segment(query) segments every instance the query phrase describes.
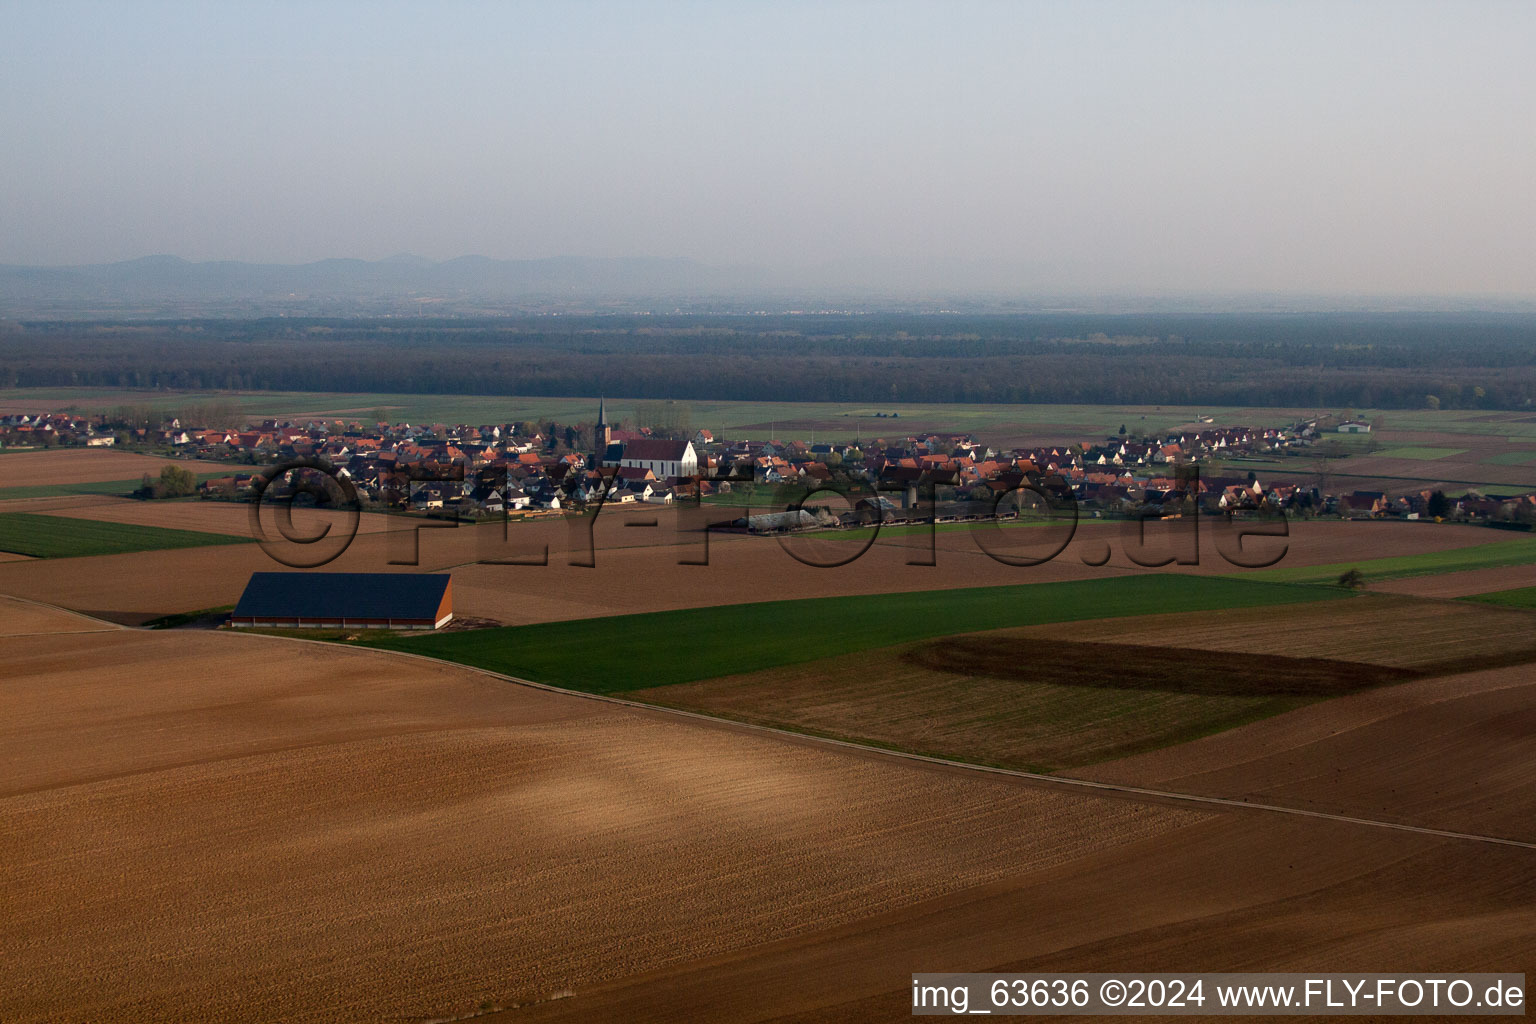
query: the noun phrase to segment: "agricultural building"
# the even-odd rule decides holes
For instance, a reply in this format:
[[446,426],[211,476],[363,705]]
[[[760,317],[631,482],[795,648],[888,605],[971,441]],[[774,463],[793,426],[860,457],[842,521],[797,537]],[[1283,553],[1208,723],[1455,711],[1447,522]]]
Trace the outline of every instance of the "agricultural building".
[[445,574],[267,572],[254,572],[228,623],[233,627],[435,629],[445,625],[453,619],[451,577]]

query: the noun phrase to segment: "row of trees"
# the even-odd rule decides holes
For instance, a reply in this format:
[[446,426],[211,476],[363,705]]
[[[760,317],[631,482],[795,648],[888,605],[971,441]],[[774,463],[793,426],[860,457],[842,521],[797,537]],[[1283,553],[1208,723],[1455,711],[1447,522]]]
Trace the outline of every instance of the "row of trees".
[[[1368,343],[1348,344],[1349,333],[1323,334],[1308,320],[1287,340],[1273,340],[1273,325],[1257,339],[1140,341],[1124,344],[1024,337],[992,338],[964,332],[901,338],[896,330],[877,336],[733,330],[703,332],[585,330],[559,334],[530,327],[411,328],[353,322],[324,335],[291,338],[288,325],[267,334],[259,324],[235,324],[191,333],[168,324],[116,331],[85,325],[35,325],[0,337],[0,384],[29,387],[100,387],[583,396],[602,393],[642,398],[634,420],[663,434],[684,435],[693,427],[687,400],[722,399],[765,401],[1259,405],[1316,407],[1525,409],[1536,403],[1536,320],[1519,331],[1505,323],[1481,343],[1462,329],[1446,347],[1426,344],[1413,331],[1399,344],[1370,333]],[[933,321],[914,316],[907,325],[933,330]],[[209,417],[190,410],[185,420]]]
[[159,407],[142,404],[126,404],[113,407],[105,415],[105,425],[112,429],[132,429],[155,428],[172,421],[178,421],[184,429],[221,429],[240,424],[244,416],[243,410],[234,402],[219,400],[207,400],[168,407]]

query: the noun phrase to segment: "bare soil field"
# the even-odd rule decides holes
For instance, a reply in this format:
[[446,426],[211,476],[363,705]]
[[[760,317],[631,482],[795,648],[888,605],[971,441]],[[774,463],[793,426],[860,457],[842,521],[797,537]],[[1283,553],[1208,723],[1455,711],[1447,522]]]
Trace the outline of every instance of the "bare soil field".
[[112,495],[79,494],[45,497],[17,498],[0,500],[0,513],[14,512],[33,513],[54,513],[63,510],[76,510],[94,507],[129,505],[131,499]]
[[[772,538],[714,535],[709,542],[709,565],[678,564],[705,557],[700,543],[679,546],[667,512],[597,517],[594,560],[584,532],[573,534],[571,523],[554,520],[510,524],[504,533],[498,525],[439,529],[391,516],[382,532],[360,535],[342,557],[323,568],[330,571],[453,571],[456,611],[467,616],[510,624],[789,598],[923,590],[1089,578],[1148,571],[1236,572],[1218,553],[1218,530],[1210,524],[1200,526],[1201,565],[1148,570],[1127,559],[1126,523],[1085,523],[1062,556],[1039,566],[1007,565],[985,554],[965,530],[938,531],[933,551],[924,534],[885,535],[861,556],[862,537],[819,540],[812,557],[824,561],[854,559],[833,569],[798,562]],[[30,563],[0,564],[0,591],[135,623],[168,614],[233,604],[252,572],[283,569],[256,544],[138,553],[77,559],[45,567]],[[1293,522],[1283,565],[1322,564],[1483,544],[1499,538],[1479,527],[1394,522]],[[1001,531],[1004,554],[1042,554],[1039,529],[1023,527]],[[1158,535],[1163,524],[1148,527],[1147,555],[1172,551]],[[1257,538],[1243,545],[1251,556],[1277,551],[1273,538]],[[475,564],[483,559],[536,559],[547,555],[548,564]],[[310,549],[287,545],[285,555],[308,556]],[[1107,554],[1110,560],[1102,566],[1085,565]],[[1033,540],[1026,551],[1014,537]],[[418,566],[389,564],[419,559]],[[570,564],[595,560],[596,567]]]
[[1371,589],[1383,592],[1437,598],[1455,598],[1536,585],[1536,566],[1509,566],[1504,567],[1408,578],[1374,584]]
[[[1423,601],[1396,597],[1375,596],[1347,601],[1232,610],[1210,613],[1153,615],[1134,618],[1073,623],[1069,629],[1059,626],[1027,627],[1002,634],[1037,643],[1049,643],[1069,635],[1073,641],[1106,644],[1151,645],[1283,657],[1304,653],[1308,657],[1335,659],[1404,668],[1422,668],[1473,656],[1496,656],[1536,651],[1536,618],[1526,611],[1473,604]],[[1423,576],[1406,582],[1437,579]],[[1262,660],[1254,669],[1264,672]]]
[[170,459],[105,449],[70,448],[36,451],[10,452],[0,455],[0,489],[95,482],[137,478],[146,472],[156,476],[166,465],[177,465],[195,473],[228,471],[234,473],[239,467],[209,461]]
[[[615,1015],[629,1021],[669,1021],[680,1004],[704,1019],[850,1021],[903,1019],[910,1011],[910,993],[901,982],[912,970],[1012,972],[1122,970],[1314,970],[1319,961],[1341,970],[1439,970],[1438,964],[1529,972],[1536,967],[1536,879],[1530,850],[1388,832],[1329,821],[1225,813],[1199,825],[1034,875],[1023,876],[733,957],[722,957],[603,985],[579,997],[500,1015],[502,1020],[573,1021]],[[1309,706],[1219,735],[1081,771],[1090,778],[1529,840],[1536,839],[1536,768],[1530,755],[1536,683],[1524,669],[1505,670],[1416,681]]]
[[0,730],[9,768],[0,787],[0,862],[6,865],[7,899],[0,903],[0,956],[10,982],[0,988],[0,1015],[9,1021],[94,1019],[120,1021],[439,1019],[575,993],[609,981],[803,938],[1184,830],[1211,817],[1206,811],[1022,786],[1008,780],[928,769],[515,687],[459,669],[367,652],[236,635],[115,632],[74,637],[67,653],[42,636],[0,640],[8,668]]
[[[1382,456],[1360,456],[1351,458],[1337,468],[1340,475],[1378,478],[1378,487],[1368,489],[1397,491],[1408,489],[1397,483],[1385,489],[1379,484],[1393,479],[1417,483],[1419,490],[1443,485],[1448,490],[1464,490],[1467,482],[1505,486],[1513,493],[1520,493],[1536,485],[1536,467],[1484,462],[1475,452],[1431,460],[1393,458]],[[1516,449],[1501,448],[1487,453],[1498,454]]]
[[[903,762],[515,687],[466,670],[370,652],[237,635],[116,632],[74,637],[68,652],[44,636],[0,639],[0,655],[15,671],[0,690],[0,737],[11,769],[0,784],[0,850],[9,895],[0,905],[0,956],[11,983],[0,987],[0,1016],[17,1021],[431,1020],[479,1013],[488,1021],[907,1020],[913,970],[1382,970],[1536,970],[1536,882],[1532,851],[1253,810],[1060,790],[1048,784]],[[1092,773],[1137,784],[1265,799],[1423,825],[1531,838],[1536,782],[1529,751],[1536,680],[1510,670],[1410,682],[1303,708],[1218,736],[1101,766]]]
[[1326,822],[1232,814],[1169,835],[1078,861],[750,951],[671,967],[580,991],[575,997],[489,1016],[493,1022],[622,1020],[642,1024],[688,1020],[857,1022],[910,1020],[912,971],[1078,972],[1115,971],[1316,971],[1319,961],[1341,971],[1411,970],[1530,970],[1536,963],[1536,883],[1530,870],[1530,851],[1456,843]]
[[1085,770],[1085,777],[1287,805],[1536,842],[1536,758],[1532,758],[1531,737],[1536,734],[1536,677],[1527,665],[1510,668],[1433,678],[1340,698],[1177,747],[1152,752]]
[[89,619],[71,612],[10,597],[0,596],[0,638],[35,634],[118,631],[118,627]]
[[[1010,644],[1012,672],[930,664],[919,655],[942,646],[925,644],[877,650],[710,680],[643,689],[627,694],[642,702],[698,711],[746,722],[883,745],[931,755],[1038,772],[1060,771],[1185,739],[1291,709],[1303,702],[1293,694],[1211,694],[1172,689],[1132,692],[1065,678],[1060,665],[1036,667],[1039,646]],[[1104,672],[1102,660],[1073,661],[1072,668],[1104,680],[1137,670],[1127,663],[1123,672]],[[989,632],[945,643],[957,647],[998,642]],[[1165,686],[1170,682],[1165,673],[1157,677]]]
[[[75,518],[233,535],[250,535],[251,504],[217,501],[130,501],[111,503],[92,503],[58,509],[53,514]],[[345,511],[298,506],[289,510],[277,504],[264,504],[258,507],[264,529],[272,536],[278,536],[281,515],[291,515],[289,530],[301,537],[313,536],[328,526],[335,533],[351,530],[352,517]],[[390,516],[374,513],[359,513],[356,518],[358,535],[382,532],[390,528]]]

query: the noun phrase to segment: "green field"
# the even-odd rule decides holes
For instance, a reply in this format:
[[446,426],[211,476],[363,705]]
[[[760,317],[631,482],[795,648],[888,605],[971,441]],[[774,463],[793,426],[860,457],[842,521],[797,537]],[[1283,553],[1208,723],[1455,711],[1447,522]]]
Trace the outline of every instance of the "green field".
[[1506,452],[1486,457],[1480,461],[1488,464],[1512,466],[1519,466],[1536,465],[1536,451],[1526,451],[1524,452]]
[[1520,608],[1536,609],[1536,586],[1488,593],[1462,598],[1468,601]]
[[1378,412],[1364,411],[1360,414],[1365,418],[1382,417],[1386,429],[1450,433],[1505,438],[1512,443],[1520,443],[1536,437],[1536,419],[1528,412],[1511,411],[1493,412],[1474,410],[1387,410]]
[[[910,403],[840,405],[833,402],[750,402],[688,401],[693,425],[735,438],[768,439],[768,435],[833,442],[904,436],[915,431],[973,431],[989,439],[1073,439],[1084,442],[1114,434],[1122,424],[1133,431],[1158,431],[1192,422],[1200,415],[1213,416],[1218,425],[1274,427],[1319,414],[1318,408],[1200,407],[1193,405],[1029,405],[924,404]],[[580,423],[592,419],[599,399],[485,395],[394,395],[390,393],[329,393],[322,391],[142,391],[129,388],[13,388],[0,391],[0,411],[105,411],[123,404],[172,410],[211,400],[234,406],[249,419],[367,419],[379,410],[392,421],[486,424],[524,420]],[[1519,442],[1536,440],[1536,423],[1529,413],[1493,413],[1483,410],[1358,410],[1352,412],[1361,419],[1380,419],[1389,430],[1442,431]],[[637,399],[608,395],[610,419],[633,419]],[[1327,440],[1361,450],[1378,443],[1368,434],[1329,434]]]
[[1160,613],[1299,603],[1347,596],[1344,591],[1221,577],[1148,574],[1108,579],[755,603],[364,641],[364,645],[422,654],[573,689],[607,693],[713,678],[960,633],[1046,623]]
[[1465,454],[1465,450],[1461,450],[1430,447],[1404,446],[1384,449],[1373,453],[1375,457],[1416,460],[1433,460],[1446,458],[1457,455]]
[[27,513],[2,513],[0,517],[0,550],[40,558],[60,558],[114,554],[137,551],[194,547],[251,542],[248,537],[115,523]]
[[[762,440],[772,431],[782,439],[801,438],[832,442],[903,436],[914,431],[1002,431],[1011,437],[1034,429],[1091,439],[1114,434],[1122,424],[1132,430],[1155,431],[1192,422],[1199,415],[1213,415],[1218,425],[1279,426],[1309,413],[1305,410],[1230,407],[926,404],[895,402],[885,405],[783,402],[687,401],[694,427]],[[380,409],[393,421],[487,424],[522,420],[576,422],[594,419],[598,397],[554,397],[289,392],[143,391],[105,388],[0,389],[0,411],[36,410],[98,412],[125,405],[144,406],[169,411],[212,399],[235,406],[251,419],[364,418]],[[606,400],[611,420],[633,419],[638,400],[608,395]]]
[[1527,564],[1536,565],[1536,536],[1522,536],[1518,538],[1463,548],[1401,556],[1322,565],[1285,567],[1246,573],[1242,578],[1301,584],[1334,583],[1347,569],[1358,569],[1363,573],[1367,584],[1410,577]]
[[[717,431],[780,423],[786,436],[792,423],[818,422],[817,440],[851,440],[856,431],[864,437],[895,436],[919,427],[960,431],[1042,427],[1080,430],[1086,439],[1114,433],[1122,423],[1132,430],[1158,430],[1193,422],[1197,415],[1213,415],[1217,425],[1278,426],[1325,410],[1305,408],[1158,406],[925,404],[894,402],[887,405],[840,405],[836,403],[688,401],[694,425]],[[396,421],[490,423],[526,419],[574,422],[592,418],[598,398],[370,393],[175,391],[98,388],[0,389],[0,411],[98,412],[125,405],[171,410],[210,400],[231,404],[252,418],[360,418],[380,408]],[[1514,444],[1536,439],[1536,420],[1529,412],[1492,412],[1480,410],[1354,410],[1355,417],[1382,421],[1386,429],[1456,433],[1507,439]],[[636,399],[608,396],[609,412],[620,419],[633,416]],[[1328,439],[1363,446],[1372,440],[1370,435],[1328,435]],[[766,429],[751,436],[765,438]]]

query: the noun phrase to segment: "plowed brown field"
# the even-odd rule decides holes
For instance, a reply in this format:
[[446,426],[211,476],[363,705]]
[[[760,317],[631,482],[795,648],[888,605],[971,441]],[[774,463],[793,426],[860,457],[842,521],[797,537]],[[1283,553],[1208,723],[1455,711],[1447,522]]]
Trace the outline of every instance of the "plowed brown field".
[[[612,982],[572,999],[519,1010],[497,1019],[668,1021],[685,1005],[698,1019],[846,1021],[903,1020],[909,1013],[911,971],[1312,971],[1321,962],[1343,971],[1489,969],[1529,972],[1536,968],[1536,854],[1529,850],[1387,832],[1337,822],[1225,813],[1206,822],[1094,857],[753,951]],[[1081,774],[1114,782],[1307,807],[1323,811],[1536,841],[1536,771],[1528,740],[1536,729],[1536,682],[1524,670],[1504,670],[1416,682],[1316,705],[1199,741],[1108,764]]]
[[582,990],[573,997],[488,1017],[497,1024],[526,1021],[732,1021],[897,1022],[911,1019],[910,976],[915,970],[1025,972],[1160,971],[1317,971],[1319,962],[1341,971],[1428,971],[1488,969],[1530,972],[1536,965],[1536,885],[1529,850],[1479,846],[1324,822],[1230,814],[1162,837],[861,921],[735,955],[724,955]]
[[[1524,610],[1463,603],[1430,602],[1384,596],[1347,601],[1286,606],[1282,608],[1233,609],[1212,613],[1154,615],[1128,619],[1072,623],[1069,630],[1072,640],[1111,644],[1141,644],[1286,657],[1299,655],[1418,669],[1464,658],[1536,651],[1536,616]],[[1042,626],[1006,631],[1006,635],[1044,643],[1064,634],[1061,626]]]
[[1536,484],[1536,467],[1507,465],[1478,461],[1476,452],[1430,460],[1364,456],[1352,457],[1339,466],[1329,481],[1338,488],[1340,479],[1348,477],[1353,487],[1355,478],[1365,481],[1375,480],[1374,488],[1361,483],[1357,489],[1388,490],[1394,494],[1405,491],[1440,487],[1454,493],[1465,490],[1467,483],[1502,485],[1519,494]]
[[0,595],[0,637],[8,637],[35,634],[89,632],[110,630],[115,631],[118,627],[60,609]]
[[[50,514],[75,518],[213,533],[251,536],[250,504],[215,501],[122,501],[114,504],[93,503],[54,509]],[[258,510],[266,533],[275,537],[279,528],[277,515],[291,515],[291,532],[300,537],[314,536],[328,525],[335,534],[351,530],[352,516],[344,511],[299,506],[288,510],[278,504],[261,505]],[[389,517],[381,514],[361,513],[356,516],[358,535],[382,532],[390,528]]]
[[72,637],[69,652],[42,636],[0,640],[8,674],[0,722],[8,769],[0,786],[0,850],[8,897],[0,903],[0,1015],[7,1020],[424,1020],[471,1012],[483,999],[504,1005],[817,932],[1199,823],[1206,812],[1022,787],[1003,780],[937,772],[515,687],[458,669],[365,652],[232,635],[116,632]]
[[1536,566],[1524,565],[1415,577],[1373,584],[1370,589],[1383,592],[1437,598],[1456,598],[1536,585]]
[[[486,1010],[489,1021],[908,1020],[911,972],[921,970],[1536,970],[1536,871],[1533,851],[1261,811],[1057,789],[1055,785],[911,763],[511,686],[464,669],[376,653],[236,635],[114,631],[58,641],[39,636],[1,639],[0,741],[9,769],[0,784],[0,854],[8,895],[0,904],[0,1015],[9,1020],[127,1021],[437,1019]],[[1097,768],[1103,778],[1535,840],[1536,774],[1529,751],[1536,680],[1508,670],[1414,682],[1307,707],[1237,731]]]
[[[652,518],[646,511],[599,516],[596,527],[596,569],[569,564],[586,558],[584,533],[573,544],[570,524],[551,520],[509,525],[504,543],[499,525],[420,530],[418,568],[388,564],[417,558],[413,521],[391,517],[384,532],[361,535],[327,571],[453,571],[456,612],[477,618],[512,624],[753,601],[1078,579],[1147,571],[1127,558],[1124,524],[1085,524],[1060,558],[1034,568],[1002,564],[981,552],[966,531],[938,532],[934,566],[906,564],[929,555],[921,537],[885,535],[864,556],[838,568],[816,568],[794,560],[774,539],[725,535],[710,540],[710,565],[679,565],[679,560],[703,557],[698,543],[676,548],[668,512],[657,513],[657,527],[635,526]],[[129,622],[234,603],[252,572],[283,569],[254,544],[72,559],[43,566],[26,563],[0,564],[0,590]],[[1293,524],[1284,565],[1325,564],[1488,543],[1489,532],[1478,527],[1386,522],[1309,522]],[[1236,572],[1217,552],[1215,530],[1201,528],[1201,564],[1171,571]],[[474,564],[480,559],[542,554],[547,545],[549,565]],[[823,551],[855,553],[859,539],[820,541]],[[1086,566],[1084,556],[1098,556],[1107,545],[1113,554],[1106,566]],[[1002,534],[1012,544],[1014,536],[1037,536],[1030,528],[1018,528]],[[308,549],[286,548],[303,556]]]
[[75,510],[95,506],[120,506],[128,504],[131,499],[110,495],[81,494],[44,497],[5,499],[0,501],[0,513],[16,512],[29,513],[53,513],[62,510]]
[[1536,679],[1528,665],[1417,681],[1309,706],[1282,716],[1183,745],[1103,765],[1081,773],[1087,777],[1260,801],[1536,842],[1536,757],[1532,757],[1532,737],[1536,735]]
[[157,475],[166,465],[178,465],[195,473],[234,472],[239,468],[228,464],[196,460],[175,460],[107,449],[70,448],[38,451],[8,452],[0,456],[0,488],[27,487],[135,479],[146,473]]

